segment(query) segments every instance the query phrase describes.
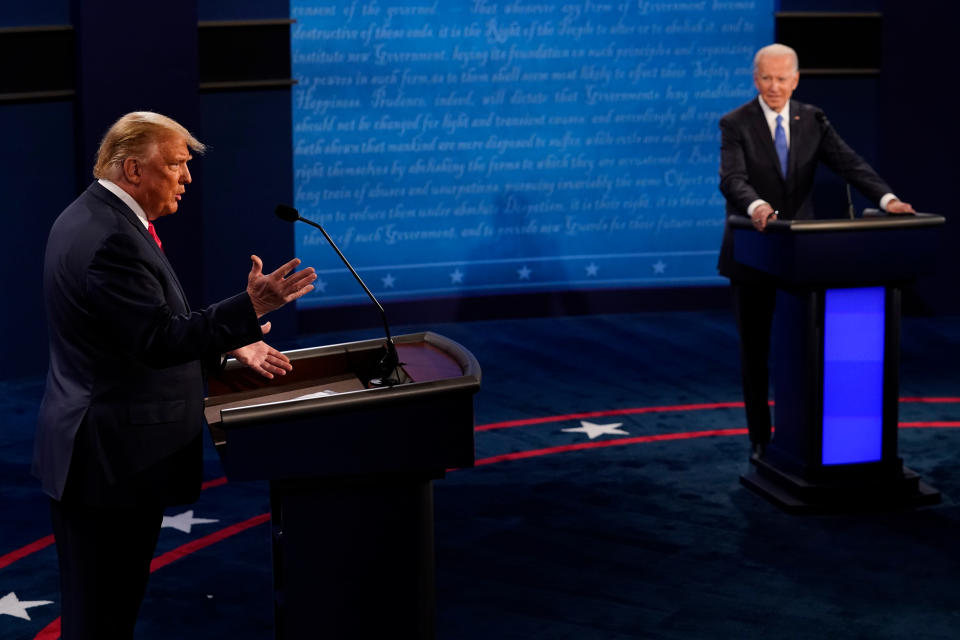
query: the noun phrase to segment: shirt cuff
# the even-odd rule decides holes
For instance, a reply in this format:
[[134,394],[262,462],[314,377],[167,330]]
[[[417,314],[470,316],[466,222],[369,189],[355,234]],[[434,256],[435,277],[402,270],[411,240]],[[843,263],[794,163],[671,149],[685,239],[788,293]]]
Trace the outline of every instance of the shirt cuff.
[[880,200],[879,204],[880,208],[886,211],[889,203],[893,200],[899,199],[892,193],[886,193]]
[[768,204],[763,199],[757,199],[749,204],[747,210],[747,215],[752,218],[753,213],[756,209],[758,207],[763,204]]

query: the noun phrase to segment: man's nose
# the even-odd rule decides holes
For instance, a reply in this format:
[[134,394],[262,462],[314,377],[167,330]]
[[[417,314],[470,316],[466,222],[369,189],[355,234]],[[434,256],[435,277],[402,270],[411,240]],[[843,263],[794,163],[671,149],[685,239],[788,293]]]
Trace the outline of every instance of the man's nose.
[[181,173],[181,183],[188,184],[192,182],[192,178],[188,167],[184,166],[184,167]]

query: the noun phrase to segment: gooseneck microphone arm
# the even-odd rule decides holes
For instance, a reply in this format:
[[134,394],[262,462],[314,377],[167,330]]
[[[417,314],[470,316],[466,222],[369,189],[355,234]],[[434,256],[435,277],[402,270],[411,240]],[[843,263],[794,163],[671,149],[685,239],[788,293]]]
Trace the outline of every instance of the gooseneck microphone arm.
[[295,208],[281,204],[276,207],[275,212],[278,217],[286,221],[293,222],[301,221],[320,230],[327,241],[334,250],[377,308],[381,316],[386,338],[386,353],[380,363],[380,377],[378,382],[372,380],[371,383],[392,385],[407,381],[405,374],[399,369],[400,361],[390,331],[385,310],[324,228],[319,224],[301,216]]
[[320,230],[324,237],[356,279],[364,290],[370,299],[378,309],[381,315],[387,340],[392,344],[392,340],[387,319],[385,310],[335,243],[327,232],[320,224],[299,215],[298,211],[292,207],[285,205],[278,205],[276,208],[276,215],[281,219],[292,222],[301,221]]
[[[849,182],[845,180],[847,204],[847,210],[849,219],[853,220],[855,217],[855,211],[852,198],[851,190]],[[814,113],[815,118],[821,126],[824,131],[832,128],[832,126],[823,110],[817,109]]]

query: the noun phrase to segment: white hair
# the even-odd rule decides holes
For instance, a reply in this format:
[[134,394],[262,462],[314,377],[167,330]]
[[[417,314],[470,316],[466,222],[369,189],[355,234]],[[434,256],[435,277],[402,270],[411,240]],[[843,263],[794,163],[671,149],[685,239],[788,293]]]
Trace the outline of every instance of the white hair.
[[792,58],[793,66],[793,70],[796,74],[799,69],[798,57],[795,50],[788,46],[779,43],[775,43],[766,46],[758,50],[755,55],[753,65],[754,72],[756,72],[758,67],[759,62],[764,56],[779,57],[788,56]]

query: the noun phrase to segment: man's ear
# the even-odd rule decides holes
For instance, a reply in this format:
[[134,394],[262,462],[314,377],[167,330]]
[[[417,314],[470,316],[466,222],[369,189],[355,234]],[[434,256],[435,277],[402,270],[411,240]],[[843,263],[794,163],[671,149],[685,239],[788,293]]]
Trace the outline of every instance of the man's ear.
[[126,181],[135,184],[139,184],[142,176],[141,167],[138,160],[133,157],[128,157],[123,160],[122,167],[123,176]]

